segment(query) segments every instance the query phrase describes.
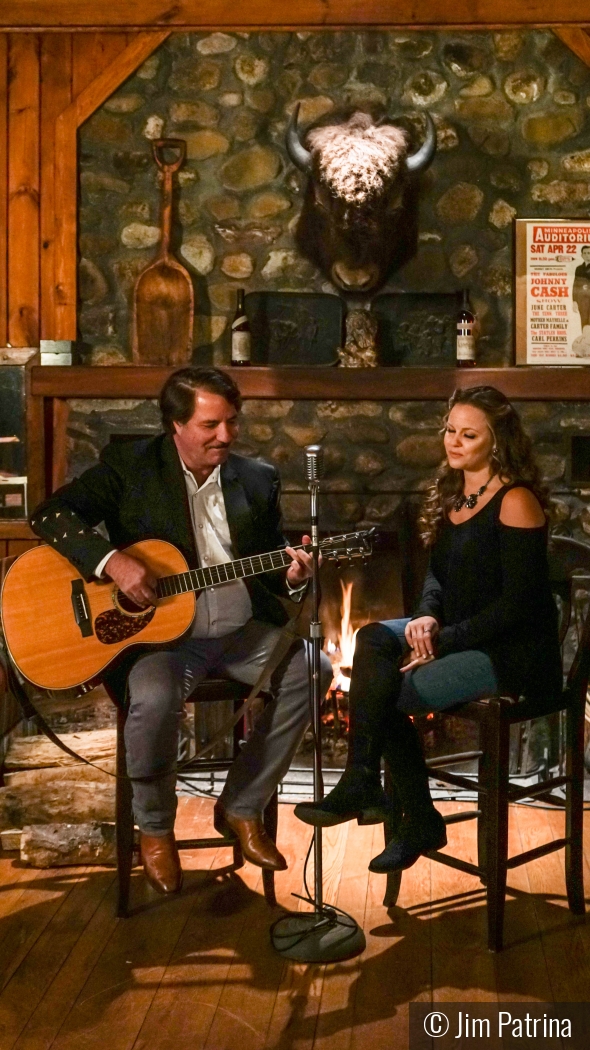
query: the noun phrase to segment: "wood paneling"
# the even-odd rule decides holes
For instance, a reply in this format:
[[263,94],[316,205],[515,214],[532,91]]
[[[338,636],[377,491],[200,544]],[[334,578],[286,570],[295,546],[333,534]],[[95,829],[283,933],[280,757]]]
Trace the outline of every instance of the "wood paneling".
[[67,468],[67,424],[70,410],[68,401],[56,398],[53,402],[53,429],[52,452],[52,491],[65,484]]
[[7,552],[8,556],[18,556],[33,548],[39,546],[39,541],[34,539],[28,540],[15,539],[7,541],[8,550]]
[[8,204],[8,130],[7,108],[8,104],[8,38],[7,34],[0,34],[0,41],[0,346],[5,346],[7,341],[8,292],[7,285],[7,226]]
[[39,173],[39,38],[34,34],[16,34],[9,38],[8,140],[9,148],[8,197],[8,339],[14,347],[30,347],[38,344],[39,334]]
[[[126,47],[120,49],[115,57],[92,79],[81,93],[75,95],[75,119],[78,127],[94,113],[102,104],[170,34],[170,29],[157,32],[134,34]],[[119,41],[123,39],[120,33],[113,38]]]
[[572,27],[559,27],[554,29],[555,33],[563,43],[573,51],[586,65],[590,65],[590,37],[586,31],[580,28]]
[[55,339],[55,220],[56,206],[55,183],[55,130],[57,116],[70,104],[72,97],[72,35],[67,33],[59,34],[43,34],[41,45],[41,180],[40,316],[40,337],[46,339]]
[[73,34],[73,74],[72,78],[73,96],[75,98],[118,57],[127,45],[127,37],[125,33],[89,33],[84,34]]
[[[531,367],[451,369],[407,368],[348,369],[342,368],[269,368],[258,367],[227,369],[246,398],[334,399],[353,400],[436,400],[448,398],[456,387],[464,388],[482,384],[493,385],[515,400],[581,401],[590,400],[590,367]],[[81,367],[62,368],[33,366],[31,370],[31,390],[39,397],[52,398],[157,397],[162,386],[174,369],[143,366],[87,368]]]
[[46,456],[46,433],[49,429],[45,423],[45,402],[43,398],[31,394],[31,370],[29,366],[26,371],[26,418],[27,450],[28,504],[31,511],[43,498],[48,490],[48,481],[45,470]]
[[0,544],[12,539],[27,539],[34,538],[34,534],[27,523],[23,521],[11,520],[3,520],[0,520]]
[[90,3],[79,0],[4,0],[0,9],[0,28],[76,28],[127,27],[131,28],[166,27],[188,28],[251,27],[329,27],[347,25],[387,25],[421,27],[464,25],[468,26],[590,24],[587,0],[530,0],[516,4],[511,0],[399,0],[394,5],[388,0],[302,0],[295,6],[288,0],[276,0],[272,5],[266,0],[243,0],[241,5],[228,4],[225,0],[175,0],[94,0]]

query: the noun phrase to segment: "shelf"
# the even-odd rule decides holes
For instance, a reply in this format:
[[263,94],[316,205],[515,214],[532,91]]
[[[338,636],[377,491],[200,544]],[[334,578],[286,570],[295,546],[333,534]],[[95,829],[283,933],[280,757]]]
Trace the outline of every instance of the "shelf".
[[[460,369],[400,368],[351,369],[341,368],[257,367],[225,369],[236,381],[244,398],[308,399],[313,400],[444,400],[458,387],[468,387],[482,384],[495,386],[515,400],[582,401],[590,400],[590,367],[541,367]],[[31,370],[31,394],[46,398],[156,398],[173,369],[146,366],[68,367],[33,366]]]
[[26,520],[22,519],[0,519],[0,540],[17,539],[22,539],[26,540],[33,539],[37,539],[36,535],[32,531]]

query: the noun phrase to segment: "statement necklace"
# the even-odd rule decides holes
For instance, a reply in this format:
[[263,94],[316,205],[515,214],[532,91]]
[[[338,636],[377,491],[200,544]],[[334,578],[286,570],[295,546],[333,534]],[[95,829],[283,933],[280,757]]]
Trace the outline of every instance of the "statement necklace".
[[476,505],[480,496],[484,493],[492,480],[496,475],[492,473],[485,484],[480,487],[476,492],[468,496],[464,494],[460,495],[456,500],[454,504],[454,508],[455,512],[459,512],[464,506],[469,510],[473,509]]

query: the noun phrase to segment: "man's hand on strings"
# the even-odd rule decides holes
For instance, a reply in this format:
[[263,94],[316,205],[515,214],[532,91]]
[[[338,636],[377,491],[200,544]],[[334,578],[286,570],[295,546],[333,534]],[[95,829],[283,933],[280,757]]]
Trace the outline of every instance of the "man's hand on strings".
[[[292,587],[298,587],[312,576],[313,569],[312,566],[313,560],[311,552],[307,552],[303,550],[297,550],[287,546],[286,551],[293,559],[287,571],[286,576],[289,583]],[[311,537],[305,534],[302,538],[302,545],[308,545],[311,543]],[[320,556],[320,565],[321,563],[321,554]]]
[[117,551],[109,559],[105,567],[105,572],[128,598],[141,608],[146,608],[156,604],[157,598],[155,593],[156,579],[144,564],[126,553]]

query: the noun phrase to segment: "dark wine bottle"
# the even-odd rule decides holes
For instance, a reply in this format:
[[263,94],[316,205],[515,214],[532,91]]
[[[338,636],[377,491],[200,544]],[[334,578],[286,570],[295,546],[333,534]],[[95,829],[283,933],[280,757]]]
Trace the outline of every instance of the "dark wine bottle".
[[237,308],[231,328],[231,366],[249,366],[251,362],[251,332],[249,322],[245,312],[244,297],[244,289],[240,288],[237,292]]
[[456,364],[458,368],[466,368],[475,367],[475,336],[474,332],[475,318],[470,308],[469,293],[467,287],[463,291],[462,306],[457,316],[456,337]]

